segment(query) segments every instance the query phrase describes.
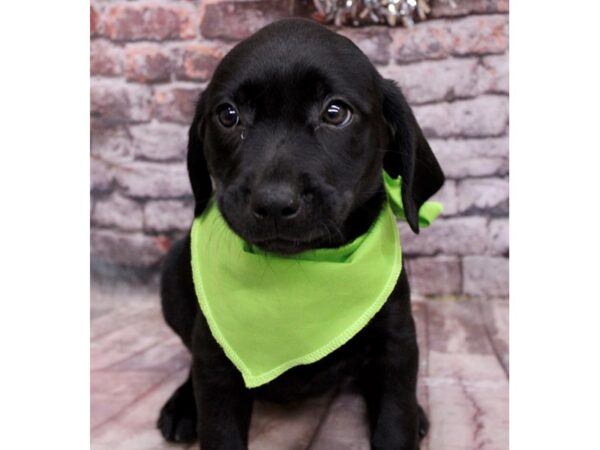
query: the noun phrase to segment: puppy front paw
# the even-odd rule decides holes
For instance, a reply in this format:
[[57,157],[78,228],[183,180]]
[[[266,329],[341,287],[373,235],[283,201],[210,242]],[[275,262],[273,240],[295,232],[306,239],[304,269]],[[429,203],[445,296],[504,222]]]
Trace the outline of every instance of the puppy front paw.
[[426,436],[429,430],[430,426],[430,424],[427,416],[425,412],[421,406],[419,404],[418,408],[419,412],[418,417],[419,415],[419,429],[418,427],[419,438],[422,439]]
[[429,421],[422,407],[418,404],[418,428],[398,426],[398,421],[389,419],[387,420],[380,420],[372,436],[371,443],[372,450],[420,450],[420,442],[427,434],[429,430]]
[[170,399],[166,402],[161,411],[157,424],[157,426],[165,439],[170,442],[183,443],[194,442],[197,438],[197,413],[193,395],[184,385],[174,392]]

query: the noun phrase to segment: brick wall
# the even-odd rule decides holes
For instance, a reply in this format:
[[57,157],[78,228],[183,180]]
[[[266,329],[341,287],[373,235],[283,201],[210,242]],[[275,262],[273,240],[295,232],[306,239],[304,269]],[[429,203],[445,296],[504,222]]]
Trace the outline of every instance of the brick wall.
[[[168,246],[189,227],[192,216],[192,199],[184,162],[187,128],[190,122],[195,99],[205,86],[221,57],[237,42],[269,22],[294,14],[309,15],[311,2],[299,0],[199,0],[125,1],[91,0],[91,188],[92,194],[91,229],[92,272],[97,275],[154,274]],[[414,290],[423,295],[507,297],[508,289],[508,2],[500,0],[457,0],[455,10],[443,0],[436,0],[430,19],[410,29],[380,27],[344,28],[339,31],[353,40],[373,61],[384,76],[398,80],[449,179],[439,196],[446,208],[444,216],[433,227],[416,236],[401,225],[401,234]]]

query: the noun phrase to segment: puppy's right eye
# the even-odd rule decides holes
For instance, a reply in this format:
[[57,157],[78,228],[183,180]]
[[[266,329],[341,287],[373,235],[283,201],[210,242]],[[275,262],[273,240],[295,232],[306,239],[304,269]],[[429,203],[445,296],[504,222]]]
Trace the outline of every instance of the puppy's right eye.
[[239,115],[235,108],[232,105],[226,104],[219,108],[218,112],[218,117],[221,124],[226,128],[230,128],[238,124],[239,120]]
[[322,121],[330,125],[338,127],[342,127],[346,125],[351,121],[352,117],[352,113],[350,108],[344,103],[338,100],[334,100],[328,104],[322,114]]

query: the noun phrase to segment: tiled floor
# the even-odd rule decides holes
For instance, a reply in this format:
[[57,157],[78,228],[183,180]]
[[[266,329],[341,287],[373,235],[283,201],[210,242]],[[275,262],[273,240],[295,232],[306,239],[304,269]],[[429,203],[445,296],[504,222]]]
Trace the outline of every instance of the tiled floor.
[[[414,301],[414,313],[418,328],[421,356],[419,397],[432,422],[430,434],[421,446],[421,450],[508,450],[508,303],[504,301],[424,301]],[[189,362],[188,353],[162,321],[156,293],[125,288],[110,288],[94,286],[92,290],[92,320],[91,327],[92,407],[91,436],[93,449],[122,450],[185,449],[197,446],[170,445],[163,441],[155,426],[158,411],[173,391],[185,378]],[[249,447],[253,450],[273,450],[300,449],[325,450],[368,449],[367,431],[363,420],[364,406],[361,398],[351,392],[343,392],[338,395],[309,400],[299,406],[287,409],[268,404],[255,404]]]

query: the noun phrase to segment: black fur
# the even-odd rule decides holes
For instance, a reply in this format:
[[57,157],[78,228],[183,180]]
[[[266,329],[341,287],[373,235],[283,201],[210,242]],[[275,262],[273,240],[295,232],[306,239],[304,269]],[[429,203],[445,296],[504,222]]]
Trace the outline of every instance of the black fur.
[[[340,246],[365,232],[379,214],[385,197],[380,175],[383,167],[392,175],[403,176],[403,199],[410,227],[418,233],[418,209],[444,182],[443,174],[400,90],[391,81],[382,79],[363,53],[350,41],[308,20],[290,19],[270,25],[238,45],[224,58],[198,103],[189,135],[188,168],[196,202],[195,214],[199,216],[212,196],[231,228],[244,239],[271,252],[293,254],[310,248]],[[202,449],[246,449],[253,398],[287,402],[326,391],[344,379],[351,378],[362,391],[367,403],[372,449],[416,450],[429,425],[416,399],[418,352],[407,277],[404,270],[388,300],[371,322],[344,346],[316,363],[291,369],[273,381],[254,389],[245,389],[242,377],[213,338],[199,309],[191,277],[189,235],[173,247],[165,261],[162,275],[161,294],[164,317],[192,353],[193,361],[189,379],[173,395],[161,412],[158,425],[165,438],[171,441],[189,441],[198,436]],[[349,106],[353,116],[349,124],[340,128],[321,122],[321,111],[332,98]],[[227,129],[217,118],[224,102],[235,106],[241,117],[240,124]],[[276,215],[257,214],[256,204],[293,204],[293,214]]]

